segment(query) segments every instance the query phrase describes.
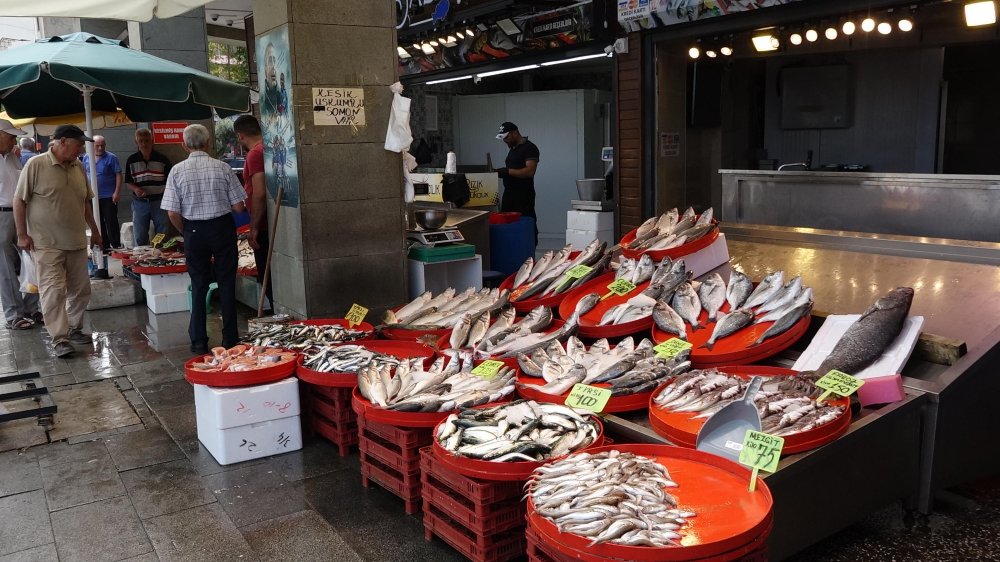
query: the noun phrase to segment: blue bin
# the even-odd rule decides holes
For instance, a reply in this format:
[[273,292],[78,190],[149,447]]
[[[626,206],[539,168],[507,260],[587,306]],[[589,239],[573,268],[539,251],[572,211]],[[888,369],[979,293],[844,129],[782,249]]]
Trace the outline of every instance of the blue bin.
[[489,225],[490,235],[490,270],[502,272],[505,277],[515,273],[528,257],[533,257],[535,253],[535,222],[533,218],[527,217],[522,217],[516,223]]

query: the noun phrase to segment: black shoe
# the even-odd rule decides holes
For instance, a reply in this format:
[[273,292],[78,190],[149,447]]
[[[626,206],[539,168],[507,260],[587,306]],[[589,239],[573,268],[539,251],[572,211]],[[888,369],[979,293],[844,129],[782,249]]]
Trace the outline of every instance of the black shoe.
[[192,344],[190,348],[191,352],[197,354],[201,355],[205,355],[209,353],[209,349],[207,344]]

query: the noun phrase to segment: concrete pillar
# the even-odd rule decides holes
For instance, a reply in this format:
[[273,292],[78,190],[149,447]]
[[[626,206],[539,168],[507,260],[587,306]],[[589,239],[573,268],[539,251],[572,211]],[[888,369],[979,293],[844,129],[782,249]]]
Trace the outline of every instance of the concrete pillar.
[[[258,70],[264,67],[266,45],[287,29],[288,47],[277,44],[279,59],[287,56],[290,78],[292,136],[296,149],[288,158],[286,174],[298,174],[298,201],[282,205],[272,264],[272,278],[277,309],[302,317],[342,316],[354,301],[371,309],[370,317],[406,299],[401,157],[382,148],[393,97],[388,87],[397,80],[396,42],[394,5],[393,1],[347,2],[340,0],[253,0]],[[364,94],[365,124],[356,126],[314,124],[312,88],[361,88]],[[269,191],[274,195],[278,181],[270,167],[265,166]],[[269,143],[274,135],[265,122],[265,143]],[[269,213],[273,224],[275,213],[273,199],[269,199]],[[263,106],[265,73],[259,71]]]

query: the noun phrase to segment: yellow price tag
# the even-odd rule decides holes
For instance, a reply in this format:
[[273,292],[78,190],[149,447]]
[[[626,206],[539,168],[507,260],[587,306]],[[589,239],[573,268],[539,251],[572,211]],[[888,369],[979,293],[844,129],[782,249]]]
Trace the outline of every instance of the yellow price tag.
[[592,267],[584,265],[578,265],[573,267],[566,271],[565,276],[572,279],[578,279],[583,277],[593,271]]
[[849,396],[858,390],[866,381],[856,378],[846,373],[836,370],[831,370],[814,384],[825,391],[817,400],[817,402],[822,402],[832,393],[845,397]]
[[752,468],[752,472],[749,489],[751,492],[755,491],[756,482],[759,470],[763,470],[774,473],[777,469],[784,442],[784,438],[748,429],[745,435],[739,457],[740,463]]
[[501,361],[493,360],[487,360],[474,367],[471,372],[472,374],[488,380],[494,379],[505,364]]
[[151,243],[153,247],[157,247],[164,239],[166,234],[162,233],[158,233],[152,238]]
[[626,279],[618,279],[607,286],[609,292],[601,298],[603,300],[613,295],[623,296],[635,290],[637,286]]
[[353,327],[363,322],[368,312],[368,309],[355,303],[349,310],[345,317],[350,327]]
[[693,347],[692,343],[676,338],[671,338],[655,346],[653,349],[656,356],[667,359],[675,357],[683,351]]
[[612,395],[612,391],[607,388],[603,388],[577,383],[573,387],[564,403],[568,406],[588,410],[597,413],[601,413]]

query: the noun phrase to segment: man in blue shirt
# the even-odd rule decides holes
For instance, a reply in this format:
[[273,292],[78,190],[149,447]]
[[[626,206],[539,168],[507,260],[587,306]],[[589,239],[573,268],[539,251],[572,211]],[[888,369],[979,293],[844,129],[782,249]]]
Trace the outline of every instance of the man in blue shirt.
[[38,154],[35,151],[36,147],[36,143],[34,139],[30,137],[25,137],[20,139],[19,143],[20,147],[20,162],[23,168],[28,159]]
[[[118,219],[118,204],[123,176],[119,160],[115,154],[106,151],[106,142],[104,136],[94,136],[94,143],[97,180],[97,193],[100,209],[100,223],[103,245],[103,249],[121,248],[120,229]],[[83,163],[89,179],[89,155],[83,155]]]

